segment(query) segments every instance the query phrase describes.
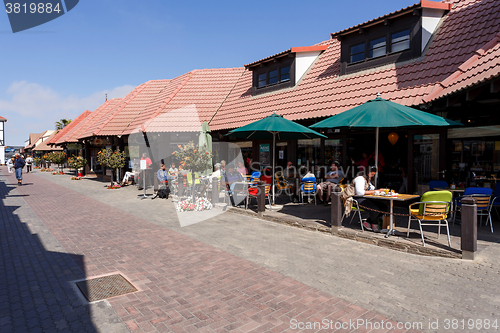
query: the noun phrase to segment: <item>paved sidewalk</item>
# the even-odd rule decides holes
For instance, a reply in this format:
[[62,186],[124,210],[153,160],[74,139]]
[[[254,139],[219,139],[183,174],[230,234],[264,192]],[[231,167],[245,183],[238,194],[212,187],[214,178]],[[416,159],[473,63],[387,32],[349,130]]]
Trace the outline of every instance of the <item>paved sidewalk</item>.
[[[495,319],[500,311],[500,297],[495,292],[500,282],[500,245],[492,243],[481,251],[477,260],[473,262],[454,259],[434,258],[412,255],[370,245],[255,219],[227,213],[216,218],[186,227],[180,228],[171,200],[136,200],[141,193],[131,186],[112,192],[104,189],[104,184],[93,180],[71,181],[68,176],[54,176],[42,173],[28,175],[33,182],[49,188],[56,184],[72,191],[63,194],[77,192],[80,196],[73,194],[75,202],[85,197],[94,199],[99,203],[106,202],[105,207],[115,207],[118,212],[135,217],[136,221],[145,218],[152,229],[151,223],[164,230],[171,230],[189,237],[209,245],[209,249],[217,248],[222,257],[230,254],[289,278],[360,307],[402,322],[431,321],[440,320],[440,331],[444,330],[444,320]],[[110,236],[121,231],[111,226],[107,230]],[[93,211],[94,220],[102,221],[99,211]],[[83,211],[79,203],[73,209],[78,212]],[[99,250],[94,255],[106,253],[105,249]],[[129,261],[131,255],[127,253],[122,255]],[[138,248],[145,252],[145,244]]]
[[[36,213],[45,227],[60,243],[66,252],[65,256],[78,257],[80,270],[74,267],[78,274],[56,275],[62,281],[90,277],[119,272],[129,279],[140,291],[133,294],[111,298],[109,302],[118,315],[131,331],[218,332],[233,331],[237,332],[292,331],[290,324],[291,318],[301,322],[319,322],[324,319],[345,322],[358,319],[388,322],[387,318],[335,297],[251,262],[237,257],[174,231],[159,226],[39,177],[30,174],[25,176],[25,183],[29,184],[10,191],[8,198],[15,192],[22,196],[27,205]],[[68,306],[85,309],[73,292]],[[16,321],[11,313],[2,319],[2,324]],[[25,313],[16,319],[27,319],[36,313]],[[50,327],[49,318],[46,322],[47,329],[58,330],[56,326]],[[34,274],[32,279],[38,279],[40,275]],[[28,251],[27,256],[32,257],[32,252]],[[30,298],[30,292],[23,296]],[[87,321],[89,331],[91,321]],[[13,223],[5,223],[6,227]]]

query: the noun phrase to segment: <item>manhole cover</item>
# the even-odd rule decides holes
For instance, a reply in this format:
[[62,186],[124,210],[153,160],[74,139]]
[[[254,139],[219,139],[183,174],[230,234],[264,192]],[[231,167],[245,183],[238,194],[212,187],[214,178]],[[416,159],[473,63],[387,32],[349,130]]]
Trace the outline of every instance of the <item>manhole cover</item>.
[[106,276],[78,282],[76,284],[81,291],[89,302],[92,302],[116,296],[134,292],[138,290],[120,274],[116,274],[114,275]]

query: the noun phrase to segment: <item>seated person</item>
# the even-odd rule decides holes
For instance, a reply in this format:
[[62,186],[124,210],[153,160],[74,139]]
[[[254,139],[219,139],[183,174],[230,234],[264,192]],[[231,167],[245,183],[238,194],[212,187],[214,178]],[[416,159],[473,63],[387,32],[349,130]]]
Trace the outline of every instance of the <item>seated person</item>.
[[[303,165],[300,169],[299,175],[305,172],[304,176],[299,179],[301,179],[301,183],[305,178],[312,178],[316,179],[316,176],[309,170],[304,166]],[[296,194],[297,198],[299,198],[300,191],[301,185],[297,186],[295,194]]]
[[267,184],[272,184],[272,176],[271,178],[272,172],[272,168],[268,166],[269,167],[264,168],[261,174],[260,180]]
[[238,166],[237,171],[241,174],[243,175],[241,176],[246,176],[248,173],[248,171],[246,167],[245,167],[243,162],[241,160],[239,163],[238,161]]
[[132,178],[135,177],[136,173],[135,172],[131,172],[127,171],[127,173],[126,171],[124,177],[122,181],[122,185],[127,183],[130,179],[132,176]]
[[210,177],[210,179],[215,178],[213,177],[218,178],[222,177],[222,173],[221,168],[222,167],[220,163],[216,163],[214,166],[214,171]]
[[338,161],[334,161],[331,165],[331,169],[325,176],[325,181],[319,184],[318,189],[318,193],[320,200],[320,204],[323,200],[323,195],[326,191],[326,198],[323,204],[327,205],[330,198],[331,188],[338,185],[340,181],[343,177],[342,171],[338,168],[340,163]]
[[175,162],[173,162],[172,161],[171,166],[168,171],[168,174],[171,176],[177,176],[179,171],[176,167],[175,164]]
[[160,185],[168,185],[168,171],[167,173],[164,163],[163,165],[162,163],[160,168],[157,172],[157,177],[160,183]]
[[236,183],[239,182],[243,181],[243,177],[240,173],[236,171],[233,164],[228,164],[226,167],[226,171],[223,176],[223,183],[227,190],[230,195],[230,199],[233,206],[235,206],[234,200],[233,197],[233,193]]
[[235,183],[243,181],[243,177],[242,176],[239,172],[235,171],[234,165],[233,164],[229,164],[226,168],[228,170],[224,174],[223,180],[224,184],[231,191],[235,190],[234,189]]
[[364,195],[373,195],[375,191],[375,187],[371,182],[377,171],[377,167],[371,166],[368,173],[364,172],[360,172],[350,185],[343,191],[343,196],[346,200],[346,214],[349,215],[352,204],[352,199],[350,203],[349,202],[350,198],[354,197],[360,205],[367,207],[369,209],[362,212],[362,215],[367,214],[369,215],[367,222],[363,222],[363,226],[368,230],[379,231],[378,224],[378,219],[381,219],[382,214],[373,210],[387,210],[387,206],[382,203],[382,202],[365,198]]

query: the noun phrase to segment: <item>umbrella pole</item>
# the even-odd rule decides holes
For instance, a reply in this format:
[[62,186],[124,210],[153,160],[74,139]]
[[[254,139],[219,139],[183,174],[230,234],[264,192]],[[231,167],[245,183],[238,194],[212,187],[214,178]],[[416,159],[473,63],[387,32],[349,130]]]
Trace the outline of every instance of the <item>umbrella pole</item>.
[[[377,188],[378,176],[378,159],[379,153],[378,155],[379,141],[379,127],[377,127],[375,133],[376,131],[376,136],[375,153],[375,167],[377,167],[377,172],[375,176],[375,183],[374,181],[375,188]],[[369,173],[369,170],[368,171]]]
[[[272,178],[272,204],[276,203],[275,202],[275,162],[275,138],[276,132],[273,132],[273,159]],[[272,210],[272,207],[271,202],[269,199],[270,205],[270,210]]]

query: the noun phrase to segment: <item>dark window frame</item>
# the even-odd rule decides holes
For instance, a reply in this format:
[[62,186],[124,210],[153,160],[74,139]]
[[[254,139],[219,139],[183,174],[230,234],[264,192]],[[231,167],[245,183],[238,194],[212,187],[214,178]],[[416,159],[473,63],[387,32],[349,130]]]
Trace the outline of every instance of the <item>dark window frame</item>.
[[[381,22],[373,26],[354,31],[346,35],[339,37],[341,42],[341,60],[340,75],[343,75],[387,64],[409,60],[421,56],[421,47],[422,29],[420,19],[420,15],[413,15],[411,12],[399,17],[391,19],[388,25]],[[408,49],[392,52],[392,35],[406,30],[409,30],[409,42],[410,46]],[[370,43],[381,38],[385,38],[385,53],[370,58],[370,53],[376,49],[370,48]],[[365,52],[364,59],[359,61],[351,62],[351,48],[363,43],[365,44]]]
[[[250,69],[252,72],[252,95],[256,95],[291,87],[295,85],[295,55],[291,56],[283,57]],[[269,83],[270,78],[269,73],[277,69],[276,83]],[[265,74],[266,76],[266,86],[259,86],[259,76]]]

